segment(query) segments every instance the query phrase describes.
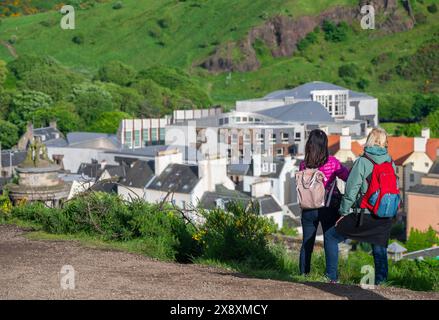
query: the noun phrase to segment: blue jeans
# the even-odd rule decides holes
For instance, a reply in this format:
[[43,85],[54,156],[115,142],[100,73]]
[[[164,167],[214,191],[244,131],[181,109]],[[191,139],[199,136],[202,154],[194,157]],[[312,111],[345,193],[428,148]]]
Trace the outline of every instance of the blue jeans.
[[[316,236],[319,223],[321,223],[324,237],[324,242],[326,243],[327,232],[332,228],[339,217],[337,210],[330,208],[319,208],[321,209],[303,210],[301,219],[303,232],[303,239],[300,253],[299,266],[301,274],[309,274],[311,267],[311,258],[313,251]],[[325,251],[326,253],[326,246]]]
[[[325,241],[326,270],[326,274],[329,279],[336,281],[338,278],[338,252],[339,254],[338,245],[340,243],[347,239],[341,235],[337,233],[335,227],[333,227],[327,231]],[[387,247],[371,244],[374,259],[375,271],[375,284],[377,285],[387,280],[388,272],[388,268]]]

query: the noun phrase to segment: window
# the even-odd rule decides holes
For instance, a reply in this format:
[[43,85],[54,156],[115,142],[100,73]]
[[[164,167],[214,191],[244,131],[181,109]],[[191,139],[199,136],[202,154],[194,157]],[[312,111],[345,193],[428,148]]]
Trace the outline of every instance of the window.
[[429,168],[427,167],[429,167],[429,163],[425,162],[425,167]]
[[132,133],[130,132],[126,132],[125,135],[125,146],[129,148],[133,147],[132,146]]
[[284,152],[283,148],[278,148],[276,152],[276,153],[278,156],[282,156],[284,153]]
[[232,135],[231,139],[232,143],[236,143],[238,140],[238,135],[236,134],[232,134]]
[[182,200],[181,203],[181,208],[186,209],[186,201]]
[[410,174],[410,182],[413,183],[415,179],[414,174]]
[[282,132],[281,136],[283,141],[288,141],[289,137],[289,133]]
[[135,130],[134,133],[134,146],[136,147],[140,147],[140,130]]
[[157,128],[152,128],[151,131],[151,139],[152,141],[156,141],[157,139]]
[[254,118],[253,117],[249,117],[249,122],[254,122]]
[[225,118],[224,120],[224,124],[228,124],[229,122],[229,118]]
[[224,119],[220,118],[222,119],[219,119],[219,125],[223,125],[224,123]]
[[145,144],[149,142],[149,129],[143,129],[143,135],[142,139],[144,143]]
[[236,123],[240,123],[241,121],[241,117],[236,117],[235,120]]
[[165,128],[161,128],[160,131],[160,141],[165,141],[166,134],[166,130]]
[[296,132],[295,135],[295,141],[300,141],[301,139],[301,132]]

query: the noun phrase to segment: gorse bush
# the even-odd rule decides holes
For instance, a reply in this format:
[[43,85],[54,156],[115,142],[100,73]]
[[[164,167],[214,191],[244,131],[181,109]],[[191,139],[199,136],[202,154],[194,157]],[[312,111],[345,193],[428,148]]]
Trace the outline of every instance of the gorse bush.
[[257,205],[247,207],[240,203],[230,203],[227,207],[227,211],[216,209],[209,212],[201,212],[206,220],[198,233],[193,237],[203,245],[203,257],[209,259],[216,259],[220,261],[239,261],[247,263],[252,266],[257,268],[268,267],[277,267],[277,259],[269,247],[268,236],[276,231],[276,226],[270,220],[262,218],[257,214],[258,210]]

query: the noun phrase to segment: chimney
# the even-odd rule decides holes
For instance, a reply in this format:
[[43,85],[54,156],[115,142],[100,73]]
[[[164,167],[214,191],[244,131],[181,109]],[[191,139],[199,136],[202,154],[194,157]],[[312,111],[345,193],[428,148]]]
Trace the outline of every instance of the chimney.
[[340,138],[340,150],[344,150],[349,151],[351,150],[352,143],[352,139],[350,135],[349,134],[349,127],[343,127],[342,130],[342,135]]
[[426,151],[427,138],[423,137],[415,137],[414,140],[414,152],[416,152],[425,153]]
[[52,129],[57,129],[57,121],[55,120],[53,120],[49,122],[49,127],[54,128]]
[[423,128],[421,133],[421,137],[423,138],[430,139],[430,128]]
[[262,169],[262,155],[259,153],[254,153],[252,158],[253,172],[253,176],[259,177],[260,175],[261,177]]
[[218,155],[210,156],[206,154],[204,159],[198,162],[198,172],[199,178],[204,180],[205,187],[207,191],[215,191],[215,186],[218,184],[223,184],[227,177],[227,159]]
[[252,198],[257,198],[272,194],[271,185],[271,181],[267,179],[263,179],[255,182],[251,185],[251,194]]
[[102,160],[100,166],[102,171],[103,170],[104,170],[107,164],[106,160]]
[[169,164],[179,164],[183,163],[183,157],[181,152],[177,149],[169,149],[171,150],[167,150],[158,152],[155,158],[155,174],[156,176],[160,175]]
[[371,132],[373,129],[372,127],[367,127],[366,130],[365,134],[366,132],[366,136],[368,136]]
[[327,126],[321,126],[320,129],[321,130],[327,134],[325,135],[329,135],[329,127]]

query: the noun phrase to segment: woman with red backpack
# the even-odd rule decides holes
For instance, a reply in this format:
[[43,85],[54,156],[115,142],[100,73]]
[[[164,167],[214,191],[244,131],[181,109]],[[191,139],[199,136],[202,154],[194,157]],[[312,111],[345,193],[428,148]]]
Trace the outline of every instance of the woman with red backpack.
[[338,276],[337,272],[338,264],[338,243],[343,241],[347,238],[371,244],[375,267],[375,285],[387,281],[388,270],[387,249],[393,219],[399,207],[400,199],[395,166],[387,150],[387,132],[380,128],[374,128],[368,136],[364,149],[364,154],[355,161],[346,184],[346,191],[342,198],[339,212],[342,217],[337,221],[336,226],[327,232],[325,244],[325,251],[327,258],[326,274],[332,282],[337,282]]
[[[319,224],[322,225],[325,244],[327,231],[331,229],[339,218],[338,210],[341,196],[335,187],[337,177],[345,181],[349,175],[349,171],[334,157],[329,155],[328,146],[328,139],[326,133],[321,130],[317,129],[310,132],[305,148],[305,158],[300,165],[299,171],[296,175],[296,180],[299,202],[302,208],[302,214],[301,219],[303,234],[303,239],[300,254],[299,266],[301,274],[306,275],[310,273],[311,258]],[[307,180],[305,184],[301,182]]]

